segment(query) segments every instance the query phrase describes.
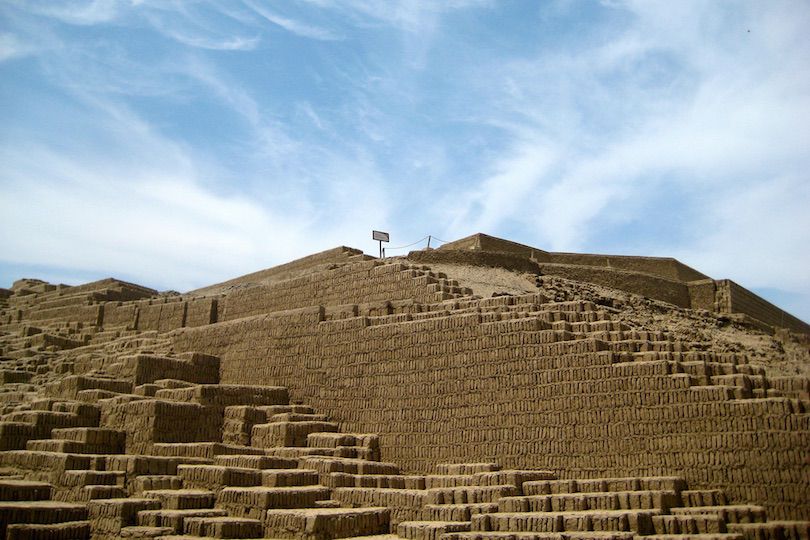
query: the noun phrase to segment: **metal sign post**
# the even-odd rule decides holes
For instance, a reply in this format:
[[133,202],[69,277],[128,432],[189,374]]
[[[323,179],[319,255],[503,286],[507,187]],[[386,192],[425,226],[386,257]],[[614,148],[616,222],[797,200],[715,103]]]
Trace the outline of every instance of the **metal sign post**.
[[380,256],[381,260],[383,257],[383,253],[382,242],[389,242],[389,234],[386,232],[376,231],[372,230],[372,239],[379,241]]

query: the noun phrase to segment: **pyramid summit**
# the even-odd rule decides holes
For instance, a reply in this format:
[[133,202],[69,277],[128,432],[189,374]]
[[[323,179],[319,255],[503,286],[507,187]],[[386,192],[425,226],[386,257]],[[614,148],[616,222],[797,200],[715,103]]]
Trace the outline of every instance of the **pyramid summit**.
[[[538,273],[561,276],[576,280],[598,284],[656,299],[682,307],[730,315],[735,314],[774,328],[785,328],[810,335],[810,325],[788,313],[729,279],[714,280],[673,258],[549,252],[479,233],[441,246],[438,254],[412,254],[413,259],[427,261],[453,260],[451,253],[466,252],[470,262],[486,259],[486,254],[509,254],[518,259],[528,258],[537,264]],[[501,264],[507,269],[511,266],[504,259]]]
[[23,278],[0,294],[0,538],[294,538],[320,540],[378,535],[416,540],[587,539],[780,539],[810,537],[810,326],[732,281],[714,279],[672,258],[553,253],[481,233],[402,257],[378,259],[343,246],[183,294],[167,294],[112,278],[74,287]]

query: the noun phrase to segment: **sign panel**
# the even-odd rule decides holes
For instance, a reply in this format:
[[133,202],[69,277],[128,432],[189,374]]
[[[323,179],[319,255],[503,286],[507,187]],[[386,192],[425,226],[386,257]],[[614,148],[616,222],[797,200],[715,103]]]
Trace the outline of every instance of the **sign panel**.
[[389,242],[389,233],[385,232],[377,231],[372,231],[372,235],[373,239],[378,241],[385,242]]

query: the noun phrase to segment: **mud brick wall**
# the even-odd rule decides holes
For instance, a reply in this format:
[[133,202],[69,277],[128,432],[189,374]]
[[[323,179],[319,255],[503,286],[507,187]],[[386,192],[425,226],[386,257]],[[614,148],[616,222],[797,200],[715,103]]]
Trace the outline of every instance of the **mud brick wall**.
[[135,328],[137,317],[137,305],[132,303],[123,304],[115,302],[108,302],[103,305],[103,311],[102,324],[108,328],[113,327],[124,326],[128,328]]
[[90,303],[94,303],[97,299],[93,293],[84,293],[86,294],[64,295],[65,296],[60,295],[52,297],[54,295],[43,295],[34,302],[36,309],[42,310],[60,307],[82,305],[86,305]]
[[52,320],[55,319],[66,321],[80,322],[93,325],[97,325],[101,319],[102,311],[101,305],[71,305],[67,306],[46,309],[33,309],[24,313],[24,318],[34,321]]
[[65,286],[61,285],[57,287],[61,294],[74,294],[99,291],[104,290],[106,291],[115,290],[121,298],[115,298],[118,300],[123,300],[141,298],[149,296],[156,295],[157,291],[143,286],[111,278],[107,278],[101,280],[80,285],[74,286]]
[[569,264],[553,264],[543,263],[539,265],[540,273],[560,276],[574,280],[589,282],[622,290],[663,301],[682,307],[690,307],[691,302],[688,285],[676,281],[648,274],[601,267]]
[[121,358],[119,362],[106,369],[118,378],[124,379],[135,385],[147,384],[162,379],[176,379],[198,384],[215,384],[219,382],[219,362],[217,358],[204,355],[196,355],[196,361],[183,358],[173,358],[144,354],[138,354]]
[[310,255],[293,261],[239,277],[231,280],[192,291],[192,294],[205,294],[209,291],[215,290],[219,291],[233,287],[243,286],[247,283],[255,284],[270,281],[276,281],[290,279],[320,266],[336,263],[344,262],[353,258],[362,258],[364,253],[360,250],[343,246],[334,248]]
[[187,302],[185,321],[185,326],[189,327],[193,327],[205,325],[213,323],[217,321],[217,298],[200,298],[198,299],[192,299]]
[[540,261],[550,261],[549,253],[545,251],[522,244],[490,236],[480,233],[452,242],[442,244],[437,251],[476,251],[498,253],[505,254],[506,253]]
[[89,304],[86,296],[62,297],[24,309],[23,317],[35,321],[59,320],[84,323],[92,325],[102,325],[108,328],[123,327],[145,331],[150,330],[165,332],[185,326],[198,326],[210,324],[217,321],[218,309],[217,310],[218,297],[205,297],[185,299],[180,297],[165,298],[124,302],[114,301]]
[[223,420],[221,408],[208,407],[192,403],[180,403],[154,399],[149,399],[118,403],[107,403],[102,407],[100,426],[126,431],[126,453],[131,454],[144,454],[149,452],[154,443],[184,443],[191,442],[220,441]]
[[220,302],[224,307],[220,321],[237,319],[263,313],[275,312],[315,305],[332,305],[394,301],[410,299],[431,302],[443,299],[442,293],[431,291],[429,285],[436,280],[418,271],[409,269],[403,264],[385,264],[379,261],[364,261],[342,265],[323,272],[265,286],[259,286],[232,292]]
[[566,253],[550,253],[551,262],[562,264],[582,265],[602,267],[646,273],[671,280],[685,282],[704,279],[709,277],[672,258],[586,254]]
[[63,285],[55,286],[48,284],[43,284],[37,287],[39,294],[15,298],[28,306],[34,306],[40,310],[72,305],[76,306],[80,305],[95,304],[102,301],[127,301],[139,299],[157,294],[154,290],[109,278],[108,279],[73,287]]
[[142,301],[137,303],[138,308],[137,329],[142,331],[151,330],[155,330],[161,332],[167,332],[174,329],[183,327],[186,313],[186,303],[178,299],[170,299],[165,301],[157,300]]
[[810,333],[810,325],[793,316],[736,283],[730,280],[721,280],[716,282],[717,290],[717,297],[718,311],[728,313],[742,313],[775,327],[786,328],[799,332]]
[[489,252],[465,250],[442,250],[418,251],[413,251],[408,254],[408,259],[416,263],[428,265],[432,263],[445,264],[456,264],[487,267],[503,268],[513,271],[537,274],[540,270],[536,262],[522,255],[502,252]]
[[87,344],[83,341],[75,340],[55,335],[45,333],[41,333],[30,337],[29,340],[30,346],[41,347],[55,346],[61,349],[69,349],[79,347]]
[[536,260],[540,262],[601,267],[645,273],[671,280],[685,282],[709,278],[707,276],[673,258],[588,254],[548,252],[529,246],[479,233],[456,241],[443,244],[437,251],[474,251],[508,253]]
[[694,309],[715,310],[715,300],[716,288],[715,281],[711,279],[692,281],[687,284],[690,300],[690,307]]
[[[594,339],[559,341],[566,334],[549,329],[548,322],[535,318],[490,322],[497,314],[464,314],[378,325],[383,320],[364,317],[325,321],[324,311],[312,308],[179,331],[174,337],[176,350],[198,350],[220,355],[222,382],[289,386],[291,399],[304,401],[342,424],[344,431],[380,432],[382,458],[401,464],[405,471],[425,473],[441,462],[499,461],[506,467],[551,469],[563,477],[683,475],[695,489],[723,487],[733,500],[765,504],[771,517],[810,519],[810,476],[805,456],[810,455],[810,414],[797,412],[797,403],[784,398],[734,399],[728,387],[690,387],[690,377],[668,362],[617,363],[618,357],[605,342]],[[390,321],[402,321],[403,314],[388,317]]]

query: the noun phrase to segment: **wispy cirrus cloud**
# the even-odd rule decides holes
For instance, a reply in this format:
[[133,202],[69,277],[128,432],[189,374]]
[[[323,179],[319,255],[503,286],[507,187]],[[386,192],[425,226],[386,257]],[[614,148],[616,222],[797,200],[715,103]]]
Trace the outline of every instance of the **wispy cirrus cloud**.
[[30,54],[36,50],[35,46],[22,42],[16,35],[9,33],[0,33],[0,62],[1,62],[15,58],[19,58]]
[[[32,265],[70,276],[122,275],[161,288],[188,289],[340,244],[386,219],[388,204],[381,192],[384,185],[372,157],[358,148],[345,155],[320,141],[297,140],[251,85],[247,85],[205,51],[228,48],[195,41],[190,49],[169,48],[157,57],[142,56],[139,49],[103,36],[90,40],[77,40],[49,22],[60,19],[52,13],[38,14],[27,26],[48,28],[62,44],[43,52],[37,60],[40,72],[54,93],[40,118],[70,127],[71,139],[41,123],[15,124],[16,137],[6,128],[0,143],[0,185],[4,200],[19,201],[0,216],[0,228],[31,233],[3,238],[3,265]],[[169,120],[142,109],[143,100],[169,103],[166,111],[208,102],[208,111],[230,125],[225,133],[214,131],[210,148],[229,146],[232,163],[188,142],[189,134],[168,130]],[[212,43],[228,33],[216,23],[198,22],[195,15],[161,8],[121,22],[121,26],[141,32],[151,30],[180,43],[193,32]],[[232,31],[240,33],[256,28],[249,16]],[[34,121],[34,108],[23,106],[18,112]],[[307,108],[309,119],[317,116],[311,104]],[[17,16],[24,20],[28,14],[21,9]],[[93,24],[105,24],[100,15]],[[14,99],[23,104],[22,93]]]
[[234,21],[229,13],[215,5],[213,10],[217,18],[206,17],[195,12],[193,6],[186,6],[181,4],[171,9],[158,7],[142,6],[139,13],[147,22],[149,26],[161,34],[186,46],[216,51],[250,51],[255,49],[261,41],[260,36],[244,27],[239,21]]
[[[12,1],[0,7],[4,30],[0,37],[0,111],[2,115],[0,189],[21,202],[13,219],[42,235],[27,247],[3,245],[3,252],[20,251],[14,264],[47,262],[49,253],[63,254],[67,273],[104,263],[87,249],[64,255],[53,242],[86,245],[104,251],[122,250],[106,267],[135,265],[146,284],[194,266],[193,287],[339,243],[373,248],[367,229],[386,229],[403,245],[429,233],[447,239],[481,230],[547,249],[674,255],[716,277],[728,277],[784,298],[810,298],[806,251],[808,224],[802,208],[810,206],[806,144],[810,122],[810,48],[803,31],[810,23],[810,8],[778,0],[765,4],[744,0],[728,4],[653,1],[451,2],[322,0],[269,4],[256,1],[110,2],[98,0],[49,6]],[[169,254],[130,234],[142,220],[149,235],[161,230],[178,249]],[[91,217],[126,224],[93,235]],[[128,253],[150,261],[168,261],[160,276]]]
[[[803,89],[810,77],[785,71],[755,44],[701,66],[698,51],[712,48],[714,36],[704,33],[686,41],[662,39],[655,24],[647,24],[645,19],[608,41],[579,52],[576,57],[542,54],[539,58],[497,68],[485,66],[508,85],[494,96],[500,106],[489,115],[515,137],[514,168],[516,177],[524,176],[526,148],[526,132],[551,136],[560,148],[555,158],[560,162],[547,173],[538,166],[533,187],[539,190],[571,188],[571,195],[585,187],[611,186],[602,193],[608,197],[601,206],[610,202],[611,193],[619,198],[625,190],[652,180],[649,176],[672,170],[693,172],[679,177],[682,183],[702,182],[739,187],[740,172],[755,173],[750,181],[772,166],[795,166],[791,159],[802,159],[802,145],[793,134],[803,131],[808,108]],[[492,203],[492,209],[505,219],[511,212],[505,205]],[[794,62],[808,51],[797,49],[784,59],[786,63]],[[501,176],[512,167],[502,161],[496,175]],[[627,81],[622,72],[632,67],[635,80]],[[577,219],[584,227],[593,216],[586,213]],[[744,29],[735,31],[741,40],[749,39]],[[545,154],[544,144],[534,145],[539,154]],[[586,90],[566,97],[576,87]],[[753,21],[740,20],[738,29]],[[482,185],[492,182],[491,178],[483,178]]]
[[[676,256],[716,277],[731,277],[754,288],[791,290],[806,298],[810,285],[805,269],[810,257],[800,246],[810,243],[810,223],[803,208],[810,207],[807,172],[810,162],[804,142],[810,135],[810,76],[805,65],[810,49],[801,29],[810,11],[797,12],[788,3],[776,3],[764,14],[750,4],[732,14],[713,4],[613,2],[609,7],[628,19],[602,31],[610,38],[581,44],[574,55],[564,50],[543,50],[533,58],[484,67],[500,85],[486,85],[480,90],[494,106],[483,119],[502,128],[509,142],[494,167],[469,186],[447,234],[451,237],[463,231],[518,229],[525,242],[555,250],[602,251],[611,234],[628,235],[628,226],[640,227],[621,240],[610,240],[607,249],[619,248],[625,252]],[[788,307],[806,314],[798,300]],[[644,221],[653,225],[645,236]]]
[[343,39],[340,35],[331,30],[312,25],[306,24],[291,18],[285,17],[271,10],[267,7],[251,0],[243,0],[243,2],[264,19],[270,22],[274,25],[294,34],[302,37],[325,41],[331,41]]
[[17,0],[12,0],[12,4],[38,14],[56,19],[64,23],[73,25],[86,26],[110,22],[116,19],[127,8],[126,3],[116,0],[70,0],[54,3],[24,2]]
[[408,32],[418,33],[435,27],[437,17],[450,12],[493,5],[491,0],[448,0],[444,2],[422,2],[418,0],[395,0],[391,1],[381,0],[304,0],[320,8],[333,10],[347,14],[359,22],[363,20],[386,24]]
[[239,36],[214,39],[206,37],[189,35],[177,30],[171,29],[165,29],[165,33],[169,36],[182,44],[203,49],[229,51],[245,51],[254,50],[260,41],[260,37],[245,37]]
[[[346,236],[356,236],[386,214],[385,202],[374,188],[374,172],[365,161],[324,163],[324,169],[343,176],[340,182],[330,183],[327,206],[306,198],[271,207],[244,192],[225,193],[208,187],[205,159],[161,135],[131,111],[110,102],[98,102],[91,112],[108,146],[108,156],[84,156],[69,147],[59,150],[46,142],[1,145],[0,156],[5,168],[0,184],[6,200],[18,203],[6,206],[0,220],[2,230],[28,231],[23,235],[7,235],[3,241],[5,263],[50,266],[57,264],[77,275],[128,275],[162,288],[189,289],[340,244]],[[346,219],[361,213],[366,219]]]
[[396,64],[412,69],[421,70],[425,68],[435,37],[441,26],[443,17],[458,12],[492,6],[491,0],[449,0],[442,2],[424,2],[417,0],[347,0],[343,1],[327,0],[305,0],[306,3],[316,6],[321,10],[332,13],[351,27],[364,29],[369,28],[390,28],[396,30],[402,57]]

